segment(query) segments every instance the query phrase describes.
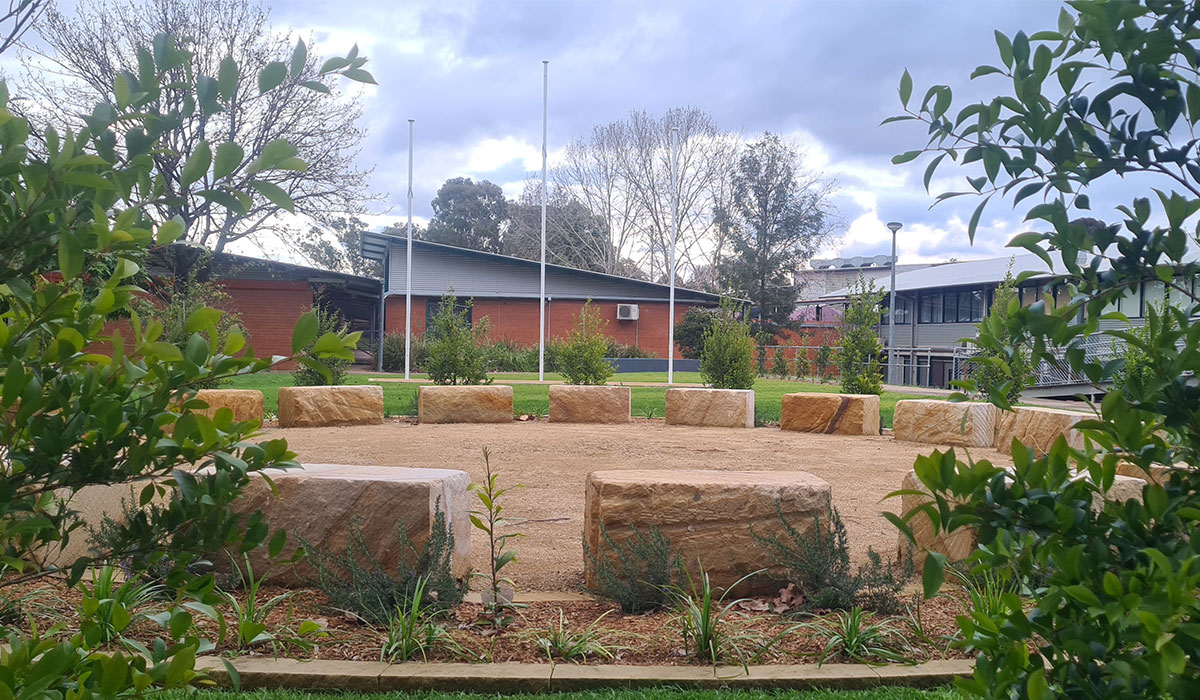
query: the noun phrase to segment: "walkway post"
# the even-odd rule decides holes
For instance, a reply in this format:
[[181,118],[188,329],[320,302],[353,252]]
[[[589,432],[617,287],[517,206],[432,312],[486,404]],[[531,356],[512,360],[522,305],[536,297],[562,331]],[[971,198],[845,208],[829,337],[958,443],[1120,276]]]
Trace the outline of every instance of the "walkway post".
[[902,227],[902,223],[893,221],[887,224],[887,228],[892,231],[891,275],[889,291],[890,295],[889,304],[889,317],[888,370],[887,375],[889,384],[895,384],[895,364],[896,360],[895,345],[896,284],[896,274],[897,254],[896,237],[897,233]]

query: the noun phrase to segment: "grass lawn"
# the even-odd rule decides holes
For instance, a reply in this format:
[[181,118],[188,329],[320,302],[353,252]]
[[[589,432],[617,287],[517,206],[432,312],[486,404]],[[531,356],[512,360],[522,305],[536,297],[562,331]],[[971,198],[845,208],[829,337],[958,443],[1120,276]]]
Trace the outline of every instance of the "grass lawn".
[[[779,421],[781,398],[784,394],[798,392],[838,392],[839,385],[759,378],[754,385],[757,418],[760,423],[775,423]],[[264,410],[270,414],[277,413],[277,388],[293,384],[290,373],[278,372],[239,377],[229,382],[227,388],[261,390],[264,394]],[[378,382],[383,387],[385,415],[390,416],[416,415],[416,383]],[[514,383],[514,413],[541,415],[548,411],[548,386],[543,384]],[[665,409],[665,386],[632,386],[632,412],[636,417],[663,417]],[[880,409],[883,425],[890,427],[896,401],[909,398],[929,398],[921,396],[886,392],[881,396]],[[666,373],[627,373],[613,376],[609,383],[666,382]],[[536,380],[537,374],[497,374],[492,376],[496,383]],[[397,377],[389,374],[374,375],[357,373],[348,375],[347,384],[368,384],[370,377]],[[679,372],[674,376],[679,383],[701,383],[699,372]],[[561,376],[549,373],[546,379],[559,381]]]
[[[787,691],[757,691],[743,690],[695,691],[666,688],[625,690],[621,689],[568,693],[520,694],[501,696],[508,700],[804,700],[951,700],[958,697],[951,689],[924,690],[896,687],[865,690],[843,691],[822,690],[797,692]],[[428,692],[377,694],[346,692],[334,695],[296,690],[260,690],[240,693],[207,691],[192,693],[173,691],[161,695],[168,700],[327,700],[332,697],[341,700],[441,700],[494,700],[500,696],[493,694]]]

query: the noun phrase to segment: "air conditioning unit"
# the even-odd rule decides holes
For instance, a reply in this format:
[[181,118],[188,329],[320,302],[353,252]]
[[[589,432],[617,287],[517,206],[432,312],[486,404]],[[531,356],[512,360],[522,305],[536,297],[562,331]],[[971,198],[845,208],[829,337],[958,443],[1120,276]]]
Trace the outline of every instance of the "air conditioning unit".
[[634,321],[639,319],[639,308],[637,304],[617,304],[617,321]]

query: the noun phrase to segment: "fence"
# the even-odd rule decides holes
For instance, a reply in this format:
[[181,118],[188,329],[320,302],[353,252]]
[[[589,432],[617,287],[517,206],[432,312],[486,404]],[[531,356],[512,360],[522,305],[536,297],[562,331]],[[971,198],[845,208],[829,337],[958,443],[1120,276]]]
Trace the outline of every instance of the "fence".
[[[1088,385],[1092,383],[1086,376],[1071,369],[1066,359],[1067,348],[1059,348],[1054,350],[1050,358],[1042,360],[1037,367],[1032,388],[1043,388],[1061,386]],[[1080,348],[1089,362],[1105,363],[1117,357],[1123,352],[1125,342],[1112,337],[1098,334],[1086,337],[1071,346]],[[969,378],[978,365],[970,360],[979,354],[978,348],[960,348],[954,348],[952,377],[956,380]]]

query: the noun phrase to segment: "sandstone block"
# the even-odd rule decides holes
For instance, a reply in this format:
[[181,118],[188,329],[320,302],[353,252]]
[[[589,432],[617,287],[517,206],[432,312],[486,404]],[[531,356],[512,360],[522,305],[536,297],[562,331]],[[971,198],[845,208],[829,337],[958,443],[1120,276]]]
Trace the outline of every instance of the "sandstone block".
[[1083,444],[1082,434],[1072,428],[1076,423],[1086,418],[1085,414],[1049,408],[1015,406],[1013,411],[998,411],[996,422],[995,448],[1003,454],[1011,454],[1011,446],[1014,439],[1031,448],[1037,456],[1047,454],[1055,441],[1061,435],[1065,435],[1068,443],[1073,447],[1081,448]]
[[234,421],[245,421],[252,420],[261,422],[263,418],[264,397],[261,391],[253,390],[216,389],[203,389],[197,392],[196,398],[203,401],[208,405],[208,409],[198,409],[193,412],[212,418],[220,408],[229,408],[232,412]]
[[666,424],[714,427],[753,428],[755,419],[754,391],[750,390],[740,390],[697,388],[668,388],[666,392]]
[[278,417],[280,427],[315,427],[366,424],[379,424],[383,422],[384,412],[382,387],[376,385],[348,385],[340,386],[282,387],[278,391]]
[[[974,528],[960,528],[949,534],[942,530],[934,536],[931,521],[923,514],[919,514],[909,521],[915,540],[913,559],[918,571],[923,564],[928,550],[944,554],[949,562],[963,561],[972,553],[978,544],[978,534]],[[1125,501],[1131,499],[1141,501],[1144,482],[1141,478],[1118,475],[1110,489],[1105,494],[1094,494],[1092,508],[1099,511],[1105,501]],[[918,506],[933,500],[914,472],[910,471],[903,480],[901,489],[905,491],[919,491],[925,495],[902,494],[899,514],[902,516]],[[903,534],[898,534],[898,555],[902,558],[912,545]],[[1074,479],[1090,479],[1086,472],[1075,474]]]
[[[270,475],[279,493],[276,499],[264,479],[258,478],[232,505],[239,514],[262,510],[271,531],[283,528],[288,534],[286,553],[298,546],[302,540],[325,552],[344,554],[356,517],[366,546],[385,571],[393,571],[408,550],[398,533],[401,527],[419,553],[429,538],[437,509],[441,509],[456,541],[451,565],[456,575],[465,575],[469,563],[470,525],[467,517],[469,474],[456,470],[371,466],[315,464],[304,468]],[[271,582],[280,585],[303,585],[314,573],[306,563],[270,563],[264,548],[255,549],[249,556],[256,576],[269,573]]]
[[444,386],[421,386],[418,390],[418,419],[420,423],[504,423],[513,421],[513,390],[511,386],[497,385],[473,385],[463,386],[448,385]]
[[802,392],[783,395],[781,405],[781,429],[814,433],[852,435],[878,435],[880,431],[879,395],[861,395]]
[[897,401],[893,421],[893,434],[897,440],[953,446],[991,447],[995,440],[995,427],[998,410],[994,405],[983,403],[954,403],[946,401],[918,399]]
[[549,415],[551,422],[578,423],[625,423],[631,421],[631,391],[630,387],[609,386],[558,385],[550,385],[549,390]]
[[[603,531],[617,544],[629,538],[634,528],[643,533],[654,527],[671,541],[695,581],[702,563],[714,586],[728,587],[747,574],[765,568],[779,574],[771,554],[751,533],[761,536],[783,532],[777,513],[777,502],[788,522],[804,533],[814,527],[815,518],[827,519],[830,505],[830,484],[805,472],[704,471],[700,470],[631,470],[592,472],[586,481],[584,538],[589,552],[611,556]],[[776,592],[779,581],[764,573],[750,578],[734,591],[734,595]],[[596,583],[589,563],[585,561],[589,587]]]

